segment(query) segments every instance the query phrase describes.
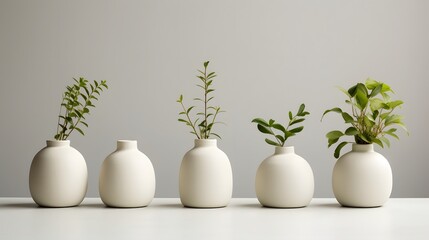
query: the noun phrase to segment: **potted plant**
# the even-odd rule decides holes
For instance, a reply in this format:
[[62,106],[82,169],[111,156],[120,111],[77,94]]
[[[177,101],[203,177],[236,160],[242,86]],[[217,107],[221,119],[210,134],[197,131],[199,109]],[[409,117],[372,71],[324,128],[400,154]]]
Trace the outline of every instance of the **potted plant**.
[[304,207],[308,205],[313,197],[314,189],[314,179],[312,169],[306,160],[295,153],[294,146],[285,146],[286,141],[290,138],[303,130],[304,126],[295,127],[294,125],[304,121],[309,112],[305,111],[305,105],[301,104],[296,115],[289,111],[289,120],[288,125],[284,126],[271,119],[267,121],[261,118],[255,118],[252,122],[256,123],[259,132],[273,136],[274,141],[266,137],[265,142],[271,145],[275,146],[274,154],[263,160],[257,170],[255,184],[256,195],[259,201],[262,205],[267,207],[286,208]]
[[54,136],[55,140],[47,140],[47,146],[38,152],[35,156],[30,167],[29,178],[29,186],[31,195],[33,199],[39,206],[50,207],[69,207],[79,205],[85,197],[87,186],[87,176],[88,176],[86,163],[83,157],[77,150],[70,146],[70,142],[68,138],[72,132],[78,132],[84,136],[81,126],[89,127],[85,121],[86,117],[90,112],[90,107],[95,107],[93,103],[104,89],[108,88],[105,79],[100,82],[95,81],[91,84],[85,78],[79,78],[79,80],[74,79],[75,83],[67,87],[62,99],[58,121],[57,132]]
[[219,123],[217,120],[218,115],[223,112],[220,107],[212,106],[211,103],[214,97],[210,95],[215,91],[212,86],[214,78],[217,76],[215,72],[208,72],[209,61],[203,63],[204,70],[199,70],[198,78],[201,82],[197,86],[201,88],[203,92],[203,97],[193,99],[203,104],[202,110],[197,113],[195,118],[191,117],[192,110],[194,110],[195,106],[186,107],[183,101],[183,95],[181,95],[177,101],[181,106],[182,110],[179,114],[180,118],[177,121],[182,122],[191,128],[191,132],[196,138],[194,142],[194,147],[184,155],[181,165],[179,175],[179,186],[180,198],[183,205],[187,207],[204,208],[226,207],[232,197],[233,182],[232,171],[229,159],[226,154],[217,147],[217,139],[211,139],[212,135],[220,139],[219,135],[213,131],[213,127]]
[[339,203],[344,206],[357,207],[375,207],[383,205],[389,198],[392,190],[392,171],[389,163],[385,157],[374,151],[374,143],[382,147],[391,145],[388,136],[400,139],[396,134],[397,126],[401,127],[406,130],[401,115],[393,114],[393,111],[402,105],[404,101],[398,100],[392,100],[390,96],[393,91],[387,84],[373,80],[368,78],[365,83],[358,83],[347,90],[341,89],[347,97],[346,103],[350,106],[350,112],[346,112],[337,107],[327,110],[323,113],[322,120],[326,113],[334,112],[340,114],[345,122],[349,127],[344,131],[337,130],[331,131],[326,134],[328,141],[328,148],[338,142],[340,138],[349,136],[354,137],[354,143],[349,141],[343,141],[338,144],[334,152],[334,157],[338,158],[343,147],[350,143],[352,144],[352,151],[345,154],[336,161],[333,172],[332,181],[334,194]]
[[99,179],[99,192],[101,199],[106,206],[113,207],[124,207],[128,208],[135,207],[143,207],[149,205],[152,200],[153,200],[155,192],[155,174],[153,166],[149,158],[137,148],[137,141],[133,140],[117,140],[117,149],[107,157],[102,164]]

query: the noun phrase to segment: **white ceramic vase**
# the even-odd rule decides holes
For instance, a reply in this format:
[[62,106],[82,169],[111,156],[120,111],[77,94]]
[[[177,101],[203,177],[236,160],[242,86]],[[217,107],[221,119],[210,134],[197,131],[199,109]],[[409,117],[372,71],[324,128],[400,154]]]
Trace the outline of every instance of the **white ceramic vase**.
[[332,179],[333,191],[336,198],[341,205],[351,207],[376,207],[381,206],[389,199],[392,189],[392,171],[389,163],[385,157],[374,151],[373,144],[353,144],[352,151],[348,152],[338,159],[334,167]]
[[29,175],[29,186],[31,195],[33,199],[39,206],[48,207],[69,207],[79,205],[84,199],[87,189],[88,176],[87,167],[84,157],[77,150],[70,146],[70,140],[59,141],[53,140],[47,140],[47,146],[38,152],[35,156],[32,162]]
[[179,176],[179,186],[180,198],[183,205],[187,207],[204,208],[210,208],[223,207],[227,206],[231,199],[233,187],[233,179],[231,165],[227,155],[217,147],[217,139],[196,139],[194,148],[187,152],[184,156],[181,164]]
[[103,163],[101,168],[99,180],[99,191],[101,199],[105,205],[112,207],[143,207],[149,205],[152,200],[153,200],[155,192],[155,174],[153,166],[149,158],[137,149],[137,141],[127,140],[117,140],[117,149],[106,158]]
[[275,147],[275,153],[264,160],[257,169],[255,184],[256,195],[259,201],[264,207],[289,208],[304,207],[308,205],[312,199],[314,191],[314,178],[312,169],[305,159],[295,154],[293,145],[289,147]]

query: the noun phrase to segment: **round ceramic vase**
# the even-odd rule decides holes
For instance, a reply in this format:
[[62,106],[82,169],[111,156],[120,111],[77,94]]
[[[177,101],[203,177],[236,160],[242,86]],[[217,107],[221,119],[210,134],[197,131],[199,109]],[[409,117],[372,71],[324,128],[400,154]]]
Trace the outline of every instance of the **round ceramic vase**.
[[31,195],[33,199],[39,206],[46,207],[70,207],[79,205],[84,199],[87,189],[88,176],[87,167],[84,157],[74,148],[70,146],[70,140],[59,141],[53,140],[47,140],[47,146],[38,152],[35,156],[30,167],[29,180],[29,186]]
[[373,144],[353,144],[352,151],[348,152],[338,159],[334,167],[332,179],[333,191],[336,198],[341,205],[349,207],[377,207],[381,206],[389,199],[392,189],[392,171],[389,163],[385,157],[374,151]]
[[231,199],[233,187],[233,176],[230,162],[226,154],[218,148],[216,139],[196,139],[194,148],[187,152],[184,156],[181,164],[179,176],[179,185],[180,199],[183,205],[187,207],[202,208],[214,208],[227,206]]
[[154,198],[155,190],[155,174],[153,166],[149,158],[137,149],[137,141],[127,140],[117,140],[117,149],[105,159],[101,167],[99,182],[99,191],[101,199],[106,206],[113,207],[143,207],[149,205]]
[[256,195],[259,201],[263,206],[279,208],[291,208],[304,207],[308,205],[312,199],[314,191],[314,178],[312,169],[305,159],[295,154],[293,145],[289,147],[275,147],[275,153],[264,160],[263,160],[257,170],[255,184]]

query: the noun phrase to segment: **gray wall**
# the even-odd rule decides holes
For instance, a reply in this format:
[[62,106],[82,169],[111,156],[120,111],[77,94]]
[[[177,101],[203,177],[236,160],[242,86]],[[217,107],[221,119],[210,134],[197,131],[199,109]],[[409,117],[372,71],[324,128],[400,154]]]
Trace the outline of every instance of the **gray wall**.
[[88,163],[89,177],[88,197],[98,196],[98,174],[103,159],[116,148],[116,139],[138,139],[140,149],[150,157],[155,167],[157,179],[157,197],[178,197],[177,179],[181,156],[193,146],[193,138],[186,127],[175,120],[180,107],[175,101],[182,92],[187,101],[200,93],[196,87],[196,69],[201,67],[204,60],[211,60],[210,68],[220,75],[213,85],[217,88],[215,102],[228,111],[221,117],[229,125],[217,127],[223,138],[218,144],[230,157],[234,173],[234,197],[254,197],[254,176],[258,164],[273,152],[273,148],[265,144],[262,136],[250,122],[256,116],[286,121],[288,110],[295,109],[304,101],[312,115],[306,120],[304,132],[288,142],[295,146],[297,153],[307,159],[313,168],[316,182],[315,197],[332,197],[330,178],[335,160],[324,136],[327,131],[345,127],[337,116],[328,116],[322,124],[319,119],[325,109],[342,104],[344,96],[335,86],[347,87],[370,76],[390,84],[396,91],[396,97],[406,102],[400,113],[405,114],[411,135],[401,134],[401,142],[392,140],[391,149],[377,149],[390,160],[394,174],[393,197],[428,197],[429,165],[425,147],[429,131],[427,125],[429,114],[427,95],[429,71],[429,1],[360,1],[317,1],[250,1],[246,0],[198,1],[25,1],[1,0],[0,6],[0,197],[28,196],[28,172],[31,161],[36,152],[45,146],[45,140],[53,138],[61,94],[74,77],[84,76],[89,79],[106,79],[111,89],[101,98],[89,119],[90,128],[86,130],[86,137],[75,135],[71,137],[72,145],[84,155]]

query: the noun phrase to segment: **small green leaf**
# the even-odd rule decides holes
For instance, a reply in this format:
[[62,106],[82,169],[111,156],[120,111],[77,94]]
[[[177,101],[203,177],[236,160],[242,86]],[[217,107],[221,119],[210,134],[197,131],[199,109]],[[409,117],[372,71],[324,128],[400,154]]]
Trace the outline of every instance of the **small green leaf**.
[[252,120],[252,123],[256,123],[266,127],[270,126],[269,125],[264,119],[260,118],[256,118]]
[[292,120],[293,116],[291,111],[289,111],[289,120]]
[[334,152],[334,156],[335,158],[339,158],[340,154],[342,148],[348,144],[348,142],[341,142],[336,148]]
[[325,111],[322,116],[321,121],[325,115],[330,112],[342,113],[343,111],[342,112],[341,108],[336,108],[338,107],[334,108],[333,108]]
[[301,132],[304,128],[304,126],[301,126],[290,130],[289,131],[293,133],[297,133]]
[[271,131],[262,125],[258,124],[257,127],[260,132],[267,134],[271,134]]
[[272,127],[283,132],[284,134],[286,131],[286,130],[281,124],[275,123],[276,124],[272,124]]
[[296,119],[291,122],[290,123],[289,125],[291,126],[297,123],[303,122],[305,119],[303,118],[299,119]]
[[304,112],[305,106],[304,104],[301,104],[298,111],[297,115],[299,116],[300,115]]
[[280,144],[271,140],[267,138],[266,137],[265,142],[271,145],[278,146],[282,146]]

